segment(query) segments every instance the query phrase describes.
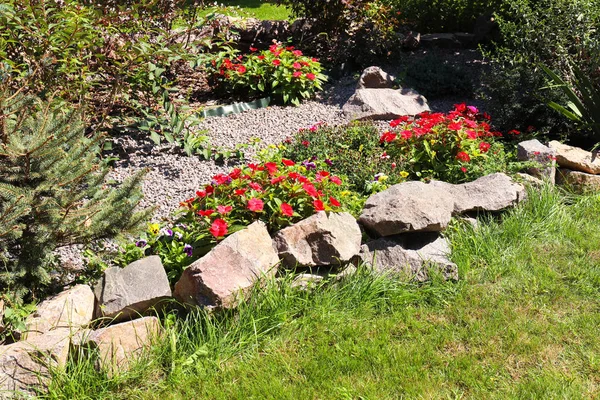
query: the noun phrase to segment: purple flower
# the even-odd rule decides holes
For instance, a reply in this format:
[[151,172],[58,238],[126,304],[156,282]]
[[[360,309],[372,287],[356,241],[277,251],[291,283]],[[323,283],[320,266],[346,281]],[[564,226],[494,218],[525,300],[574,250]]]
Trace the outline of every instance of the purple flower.
[[333,164],[332,160],[328,159],[324,159],[326,160],[324,161],[327,165],[332,166]]
[[379,181],[379,179],[385,174],[381,173],[379,173],[374,176],[374,181]]
[[182,223],[178,223],[177,225],[176,223],[176,227],[178,227],[184,230],[188,229],[187,228],[187,225]]
[[304,161],[303,163],[302,161],[302,165],[304,165],[307,170],[314,169],[316,168],[316,164],[313,162],[308,161]]
[[147,241],[146,241],[142,239],[139,240],[135,243],[136,247],[142,248],[146,246],[147,245]]
[[189,257],[191,257],[193,253],[193,247],[190,245],[189,244],[185,244],[183,250],[184,253]]
[[175,232],[175,237],[176,235],[177,239],[181,239],[183,236],[183,234],[179,232]]
[[162,235],[171,237],[174,234],[172,230],[167,228],[162,228],[160,232]]

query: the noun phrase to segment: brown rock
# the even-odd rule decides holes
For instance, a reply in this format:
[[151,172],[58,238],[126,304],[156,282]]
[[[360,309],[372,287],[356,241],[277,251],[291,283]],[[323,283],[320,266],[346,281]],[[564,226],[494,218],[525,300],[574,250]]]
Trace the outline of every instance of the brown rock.
[[79,328],[90,323],[93,317],[95,300],[94,294],[89,286],[85,285],[77,285],[72,288],[62,292],[56,296],[46,300],[41,303],[33,314],[26,319],[26,330],[24,337],[29,339],[54,329],[67,328]]
[[354,217],[348,213],[328,213],[321,211],[293,225],[283,229],[274,236],[273,243],[284,263],[292,268],[298,265],[310,267],[329,265],[338,265],[348,261],[360,251],[361,235],[360,229]]
[[571,146],[555,141],[551,141],[548,146],[556,151],[557,164],[561,167],[576,171],[584,172],[590,174],[600,174],[600,158],[597,153],[591,153],[580,148]]
[[577,171],[573,171],[563,168],[558,170],[556,177],[557,184],[569,186],[576,192],[580,193],[600,191],[600,175],[595,175]]
[[113,375],[118,372],[122,372],[128,369],[132,361],[139,357],[144,349],[148,349],[152,342],[161,334],[162,330],[158,318],[154,317],[144,317],[136,320],[125,322],[99,329],[90,333],[90,335],[85,339],[83,344],[98,349],[99,353],[99,367],[107,371],[109,375]]
[[377,120],[390,120],[406,115],[415,115],[430,110],[426,99],[417,92],[411,89],[402,89],[398,90],[390,89],[358,89],[343,106],[343,111],[347,117],[360,120],[370,119]]
[[532,140],[524,141],[519,143],[517,149],[517,158],[521,161],[531,161],[539,163],[540,167],[531,168],[527,169],[530,174],[536,177],[548,179],[554,185],[556,172],[556,150],[544,145],[536,139]]
[[372,66],[365,69],[362,73],[360,77],[357,89],[376,88],[392,88],[394,85],[395,78],[384,71],[379,67],[375,66]]
[[182,276],[175,286],[174,296],[180,301],[192,305],[214,306],[228,308],[236,307],[238,296],[248,290],[255,282],[274,275],[279,259],[273,247],[272,241],[263,222],[258,221],[253,223],[246,228],[231,235],[222,241],[206,255],[192,264],[183,272]]

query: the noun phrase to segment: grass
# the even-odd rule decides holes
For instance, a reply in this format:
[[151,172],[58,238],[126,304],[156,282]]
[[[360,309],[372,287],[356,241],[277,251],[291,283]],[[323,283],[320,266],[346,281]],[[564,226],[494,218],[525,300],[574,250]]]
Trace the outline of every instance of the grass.
[[198,311],[181,318],[167,318],[165,338],[128,374],[110,379],[93,369],[93,360],[70,365],[66,372],[57,371],[48,398],[191,399],[293,399],[302,398],[335,399],[464,399],[590,399],[600,395],[600,312],[600,232],[599,228],[600,196],[571,197],[547,187],[539,193],[531,192],[529,201],[501,217],[484,217],[478,229],[457,222],[447,231],[453,245],[453,260],[458,264],[462,280],[449,284],[437,279],[420,286],[371,275],[364,271],[339,283],[329,283],[310,293],[290,289],[288,280],[271,284],[234,312],[210,315]]
[[274,1],[256,0],[233,0],[225,1],[218,1],[219,5],[238,7],[240,7],[242,12],[259,19],[264,20],[288,20],[291,16],[289,9],[283,6],[278,6]]

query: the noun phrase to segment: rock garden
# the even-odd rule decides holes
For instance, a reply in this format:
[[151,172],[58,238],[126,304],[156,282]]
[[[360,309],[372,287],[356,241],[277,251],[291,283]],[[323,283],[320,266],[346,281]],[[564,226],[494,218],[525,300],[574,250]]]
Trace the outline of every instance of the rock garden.
[[[25,3],[9,0],[0,11],[0,262],[0,398],[494,398],[592,398],[598,395],[596,362],[600,265],[597,211],[600,207],[600,163],[596,151],[600,138],[598,5],[580,0],[572,7],[554,0],[467,4],[451,0],[433,6],[424,1],[242,1],[220,6],[193,1],[136,2],[69,0]],[[550,7],[563,17],[546,15]]]

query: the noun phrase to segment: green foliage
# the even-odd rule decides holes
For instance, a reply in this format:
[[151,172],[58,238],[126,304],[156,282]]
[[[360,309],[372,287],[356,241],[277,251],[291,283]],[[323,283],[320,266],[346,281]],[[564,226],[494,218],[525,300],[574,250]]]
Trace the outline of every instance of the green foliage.
[[407,65],[405,75],[403,80],[407,87],[413,88],[429,99],[450,96],[468,98],[472,98],[474,93],[474,87],[473,74],[464,66],[449,62],[448,60],[441,62],[438,56],[434,54],[427,54],[422,58],[412,61]]
[[561,77],[551,70],[542,65],[543,70],[550,78],[555,86],[561,89],[568,98],[569,102],[566,107],[550,101],[549,106],[580,125],[580,127],[591,131],[593,139],[596,143],[595,148],[600,144],[600,91],[584,73],[576,66],[573,67],[574,77],[573,87],[565,82]]
[[0,275],[0,285],[4,290],[13,292],[15,298],[41,298],[52,282],[52,276],[63,273],[52,251],[61,246],[84,243],[97,239],[113,237],[136,225],[147,216],[147,212],[133,212],[142,196],[139,186],[142,177],[141,173],[126,181],[117,188],[106,187],[104,179],[109,170],[99,157],[101,137],[97,135],[85,137],[83,123],[75,111],[64,111],[32,98],[13,101],[4,97],[0,113],[1,117],[0,178],[0,238],[0,261],[3,265],[3,271]]
[[322,83],[326,81],[326,77],[321,73],[322,69],[317,59],[305,56],[302,52],[291,47],[284,47],[280,44],[272,44],[268,50],[258,52],[254,48],[252,53],[242,56],[237,56],[237,51],[231,48],[227,48],[216,55],[210,62],[217,80],[223,82],[234,91],[246,95],[268,95],[285,104],[289,102],[299,106],[301,99],[307,99],[313,96],[315,92],[322,89]]
[[193,197],[181,203],[181,214],[174,225],[162,227],[158,224],[150,224],[147,231],[136,241],[135,246],[131,244],[126,247],[124,255],[115,260],[120,264],[124,265],[144,255],[156,254],[160,256],[171,282],[176,282],[185,267],[195,260],[204,255],[222,239],[257,220],[263,221],[271,233],[300,220],[320,211],[344,211],[346,203],[343,194],[344,185],[341,179],[325,170],[325,164],[306,163],[300,164],[282,158],[279,152],[267,152],[264,156],[270,160],[259,164],[249,164],[240,168],[235,168],[228,174],[220,174],[213,177],[212,183],[208,184]]

